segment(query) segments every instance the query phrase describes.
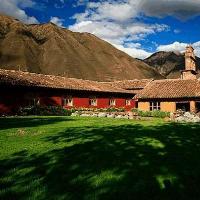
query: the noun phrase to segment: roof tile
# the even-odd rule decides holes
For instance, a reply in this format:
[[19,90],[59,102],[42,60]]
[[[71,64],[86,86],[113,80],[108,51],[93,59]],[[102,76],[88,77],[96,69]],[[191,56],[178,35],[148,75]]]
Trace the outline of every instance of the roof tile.
[[107,83],[102,83],[95,81],[86,80],[71,78],[67,78],[59,76],[48,75],[38,74],[26,72],[12,70],[8,70],[0,69],[0,84],[5,84],[23,86],[30,86],[41,87],[52,88],[63,89],[80,90],[89,91],[104,92],[121,93],[125,93],[132,94],[132,92],[131,91],[127,91],[123,89],[114,87],[114,86],[106,84]]
[[135,98],[140,99],[156,99],[163,98],[161,99],[176,98],[183,98],[196,97],[200,97],[200,82],[198,79],[194,80],[171,79],[170,79],[166,79],[168,80],[156,80],[151,82],[142,90],[135,96]]

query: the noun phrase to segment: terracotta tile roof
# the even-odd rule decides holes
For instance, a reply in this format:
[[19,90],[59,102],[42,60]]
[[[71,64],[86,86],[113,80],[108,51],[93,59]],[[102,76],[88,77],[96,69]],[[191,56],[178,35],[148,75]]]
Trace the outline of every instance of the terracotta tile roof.
[[101,83],[96,81],[92,81],[79,79],[71,78],[67,78],[59,76],[48,75],[38,74],[26,72],[11,70],[6,70],[0,69],[0,84],[6,84],[16,86],[27,86],[51,88],[63,89],[78,90],[88,91],[105,92],[120,93],[124,93],[133,94],[129,91],[127,91],[122,89],[116,88],[107,84]]
[[106,82],[106,84],[108,84],[114,87],[120,88],[128,90],[139,90],[143,89],[146,85],[152,81],[154,80],[152,79],[145,79],[137,80],[139,79],[135,79],[133,80],[128,80],[118,81],[110,82]]
[[142,90],[134,97],[137,99],[156,99],[163,98],[161,99],[176,98],[183,98],[196,97],[200,97],[200,80],[189,80],[173,79],[170,79],[166,80],[156,80],[151,82]]

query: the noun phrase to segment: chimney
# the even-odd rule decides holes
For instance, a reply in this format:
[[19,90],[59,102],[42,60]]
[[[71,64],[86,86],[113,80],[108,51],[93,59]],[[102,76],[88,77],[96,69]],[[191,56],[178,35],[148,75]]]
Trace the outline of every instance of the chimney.
[[197,79],[197,73],[196,62],[196,58],[194,52],[194,48],[190,45],[189,44],[186,48],[185,57],[185,71],[184,69],[181,73],[181,79],[187,80],[190,79]]

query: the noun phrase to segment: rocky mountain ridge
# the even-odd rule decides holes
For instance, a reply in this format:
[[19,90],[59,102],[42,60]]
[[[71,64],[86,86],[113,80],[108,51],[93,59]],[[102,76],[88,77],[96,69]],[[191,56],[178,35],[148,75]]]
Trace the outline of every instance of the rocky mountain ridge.
[[143,79],[150,78],[159,79],[164,78],[155,69],[142,61],[140,61],[131,57],[125,53],[117,49],[110,44],[89,33],[76,33],[66,29],[59,27],[52,23],[42,24],[34,24],[30,25],[24,24],[17,20],[0,14],[0,68],[26,71],[30,72],[55,75],[92,80],[103,81],[123,80],[134,79]]
[[[185,62],[184,53],[176,52],[172,52],[174,51],[168,52],[161,51],[151,55],[151,56],[143,61],[147,63],[147,64],[155,68],[159,73],[167,78],[180,78],[181,74],[181,70],[184,70],[185,68]],[[197,68],[200,73],[200,58],[196,57],[197,63]]]

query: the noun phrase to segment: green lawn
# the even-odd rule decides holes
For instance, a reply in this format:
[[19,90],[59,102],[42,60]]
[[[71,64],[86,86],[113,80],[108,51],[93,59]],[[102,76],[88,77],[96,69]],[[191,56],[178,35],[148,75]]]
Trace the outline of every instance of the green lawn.
[[47,200],[52,199],[100,199],[98,200],[117,199],[123,200],[130,199],[155,199],[159,200],[170,199],[200,199],[200,125],[188,124],[177,124],[162,122],[161,120],[147,121],[138,121],[114,119],[110,119],[58,117],[26,117],[22,118],[0,118],[0,199],[22,200],[27,199]]

